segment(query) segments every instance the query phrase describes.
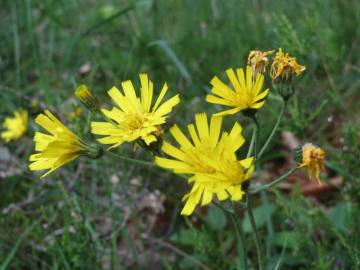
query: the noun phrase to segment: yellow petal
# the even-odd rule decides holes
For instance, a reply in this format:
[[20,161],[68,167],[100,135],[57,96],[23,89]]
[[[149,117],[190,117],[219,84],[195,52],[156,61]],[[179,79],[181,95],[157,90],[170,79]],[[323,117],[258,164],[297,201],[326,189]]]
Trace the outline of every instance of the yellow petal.
[[162,149],[163,152],[179,160],[184,161],[186,159],[186,155],[182,151],[165,141],[163,144]]
[[195,129],[195,126],[193,124],[189,124],[187,127],[190,135],[195,146],[201,145],[200,140]]
[[232,90],[217,77],[215,76],[210,82],[210,83],[213,87],[212,86],[211,92],[225,99],[231,100],[234,95]]
[[215,146],[219,140],[220,133],[221,131],[222,121],[222,117],[217,116],[213,116],[211,117],[210,130],[210,139],[213,145]]
[[179,95],[176,95],[165,102],[159,106],[157,110],[153,113],[157,116],[162,116],[167,114],[171,112],[172,108],[180,102],[180,98]]
[[240,161],[239,162],[242,167],[246,169],[248,169],[252,164],[254,159],[253,157],[249,157],[249,158],[244,159]]
[[205,140],[209,138],[209,128],[207,119],[207,115],[204,113],[197,113],[195,116],[196,125],[200,140]]
[[214,116],[221,116],[228,115],[232,115],[242,110],[244,108],[238,107],[235,108],[227,110],[214,114]]
[[167,92],[168,88],[167,84],[165,82],[163,86],[163,87],[156,101],[152,110],[152,111],[156,111],[164,97]]
[[265,101],[261,101],[263,102],[256,103],[251,105],[250,108],[254,109],[258,109],[262,107],[264,105]]
[[228,106],[234,106],[234,103],[232,101],[215,96],[211,95],[207,95],[205,99],[206,101],[210,103],[223,105]]
[[235,74],[234,70],[230,68],[226,70],[226,73],[230,81],[234,87],[236,91],[236,92],[240,92],[241,90],[241,86]]
[[189,140],[186,137],[176,124],[170,130],[170,132],[174,138],[179,144],[182,147],[187,147],[189,148],[193,147],[193,146]]

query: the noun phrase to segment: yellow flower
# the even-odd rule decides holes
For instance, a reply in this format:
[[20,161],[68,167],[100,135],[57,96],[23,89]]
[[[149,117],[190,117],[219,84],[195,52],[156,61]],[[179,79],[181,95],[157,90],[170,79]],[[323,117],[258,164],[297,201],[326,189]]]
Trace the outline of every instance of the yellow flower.
[[270,55],[274,52],[274,50],[263,52],[264,51],[254,50],[252,51],[250,51],[248,58],[248,65],[252,65],[251,66],[253,70],[254,76],[255,78],[256,74],[265,72],[265,69],[269,62],[268,57]]
[[187,126],[192,141],[190,141],[176,125],[170,129],[170,133],[179,145],[178,148],[165,141],[164,142],[161,150],[172,158],[156,157],[154,162],[159,166],[171,170],[179,174],[188,174],[192,175],[187,181],[194,184],[191,191],[182,198],[186,202],[181,214],[184,215],[190,215],[194,210],[197,204],[206,205],[212,201],[213,195],[217,196],[218,200],[222,201],[228,198],[235,201],[241,200],[244,193],[241,186],[252,174],[254,169],[253,162],[253,157],[247,158],[239,161],[236,156],[236,151],[243,145],[245,141],[241,133],[243,128],[236,122],[229,134],[226,132],[221,133],[222,117],[213,115],[209,126],[207,117],[205,113],[199,113],[195,115],[196,129],[193,123]]
[[3,127],[8,130],[2,132],[0,137],[6,141],[4,142],[8,142],[12,140],[16,140],[26,133],[27,129],[28,119],[28,112],[24,110],[19,110],[14,112],[14,117],[9,117],[5,118],[5,120],[3,124]]
[[280,77],[283,78],[288,79],[290,75],[295,74],[296,74],[296,76],[300,75],[304,70],[305,72],[306,67],[299,64],[297,62],[295,57],[291,57],[288,53],[283,53],[282,49],[280,47],[274,58],[271,66],[270,75],[272,79],[273,80],[274,80]]
[[236,75],[233,69],[226,70],[227,75],[234,89],[231,88],[220,80],[216,75],[211,81],[212,88],[211,90],[214,95],[206,95],[206,102],[232,107],[234,108],[215,114],[218,115],[230,115],[248,109],[258,109],[264,105],[266,96],[268,95],[269,89],[261,92],[264,81],[264,76],[261,74],[257,74],[253,84],[253,71],[251,67],[247,65],[246,72],[246,77],[242,68],[236,70]]
[[140,74],[141,92],[141,98],[137,98],[134,87],[131,81],[126,81],[122,82],[122,86],[124,95],[115,87],[111,88],[108,92],[109,95],[119,107],[113,107],[111,111],[104,109],[100,111],[108,118],[109,122],[91,122],[92,133],[106,136],[98,140],[101,144],[112,144],[111,148],[116,147],[125,142],[129,142],[141,139],[148,145],[153,142],[157,141],[156,135],[159,131],[161,125],[165,123],[168,115],[172,110],[180,101],[179,95],[174,96],[162,104],[161,103],[168,89],[167,83],[165,83],[156,101],[152,107],[153,93],[153,82],[149,80],[147,74]]
[[314,145],[310,143],[307,143],[303,145],[302,150],[302,160],[300,164],[299,163],[299,168],[303,167],[307,167],[308,171],[309,177],[312,177],[313,173],[314,170],[315,172],[315,177],[319,183],[320,184],[321,184],[320,175],[320,171],[324,169],[325,152],[322,148],[314,146]]
[[85,107],[86,107],[91,111],[98,111],[100,108],[99,100],[93,94],[88,88],[86,85],[81,85],[76,89],[75,94],[76,98],[81,102],[83,103]]
[[33,162],[29,165],[29,169],[33,171],[50,169],[40,178],[42,178],[54,171],[65,164],[77,158],[82,153],[86,152],[87,146],[82,140],[65,126],[49,111],[45,110],[44,114],[40,114],[36,117],[35,122],[46,130],[49,134],[38,132],[36,132],[34,138],[35,146],[35,150],[37,153],[31,155],[28,161]]

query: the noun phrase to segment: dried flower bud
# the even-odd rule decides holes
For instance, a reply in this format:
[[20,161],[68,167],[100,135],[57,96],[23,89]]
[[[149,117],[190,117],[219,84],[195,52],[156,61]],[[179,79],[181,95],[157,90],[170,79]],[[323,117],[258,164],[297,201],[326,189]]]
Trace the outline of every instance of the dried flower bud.
[[284,53],[280,47],[279,50],[276,54],[273,61],[272,66],[271,64],[270,76],[272,79],[274,81],[278,79],[284,80],[286,81],[291,80],[292,75],[294,74],[297,76],[301,74],[301,73],[305,71],[306,67],[299,64],[297,62],[295,57],[291,57],[288,53]]
[[[325,151],[321,148],[314,145],[310,143],[305,143],[302,147],[295,150],[298,154],[298,158],[296,159],[298,163],[299,168],[303,167],[307,167],[308,169],[308,173],[309,177],[312,177],[313,173],[314,170],[315,172],[315,177],[320,184],[321,184],[320,175],[320,171],[324,169],[325,153]],[[301,148],[301,152],[300,151]]]
[[264,73],[267,65],[269,64],[269,61],[268,56],[272,54],[274,51],[274,50],[263,52],[264,51],[254,50],[252,51],[250,51],[248,58],[248,65],[250,65],[251,66],[253,70],[253,75],[255,79],[257,77],[255,76],[259,73]]

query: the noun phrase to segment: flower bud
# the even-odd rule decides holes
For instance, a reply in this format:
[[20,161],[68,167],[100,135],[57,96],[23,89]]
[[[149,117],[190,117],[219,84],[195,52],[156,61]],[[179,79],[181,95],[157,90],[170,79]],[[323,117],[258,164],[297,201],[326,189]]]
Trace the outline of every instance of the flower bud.
[[95,95],[90,91],[86,85],[81,85],[76,89],[75,94],[76,98],[88,109],[93,112],[98,111],[100,110],[100,106],[99,101]]

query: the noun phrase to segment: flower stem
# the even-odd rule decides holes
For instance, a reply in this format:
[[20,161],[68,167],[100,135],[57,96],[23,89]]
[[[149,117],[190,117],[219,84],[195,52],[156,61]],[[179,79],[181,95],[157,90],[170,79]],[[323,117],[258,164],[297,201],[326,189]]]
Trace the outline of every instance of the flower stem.
[[253,128],[252,136],[251,139],[249,147],[247,154],[246,158],[247,157],[248,159],[251,155],[252,154],[255,142],[256,135],[258,128],[257,130],[257,125],[255,124]]
[[[238,256],[242,259],[242,269],[247,270],[248,270],[247,257],[247,252],[245,242],[245,240],[241,225],[238,218],[236,208],[234,204],[232,202],[232,210],[227,209],[220,204],[221,203],[213,202],[214,205],[230,216],[236,232]],[[242,247],[242,249],[239,248],[240,244]]]
[[271,182],[267,184],[265,184],[255,189],[251,189],[250,192],[252,194],[256,194],[273,186],[284,180],[292,174],[294,173],[297,168],[298,167],[293,167],[293,168],[289,170],[289,171],[277,178]]
[[[242,247],[242,251],[238,251],[239,254],[242,259],[242,267],[246,270],[248,269],[247,258],[247,253],[244,236],[241,225],[238,218],[236,208],[234,204],[232,204],[233,211],[232,212],[230,215],[236,231],[237,238]],[[240,250],[239,247],[239,243],[237,249]]]
[[258,154],[259,159],[260,158],[268,146],[276,132],[280,124],[286,110],[287,104],[287,100],[283,100],[280,113],[274,126],[271,132],[266,141],[262,147]]
[[127,162],[134,163],[147,166],[155,166],[155,163],[146,161],[144,161],[136,159],[130,158],[120,155],[114,153],[109,151],[106,151],[106,155],[107,154]]
[[254,138],[255,136],[254,143],[254,160],[257,160],[258,154],[258,146],[260,130],[259,122],[258,121],[256,115],[254,115],[253,117],[254,125],[255,123],[254,130],[254,134],[255,132]]
[[251,202],[251,194],[249,193],[247,193],[247,210],[248,212],[251,225],[254,234],[255,240],[256,249],[258,264],[259,268],[257,269],[262,270],[263,268],[263,264],[261,252],[260,241],[258,233],[256,226],[256,223],[253,214]]

